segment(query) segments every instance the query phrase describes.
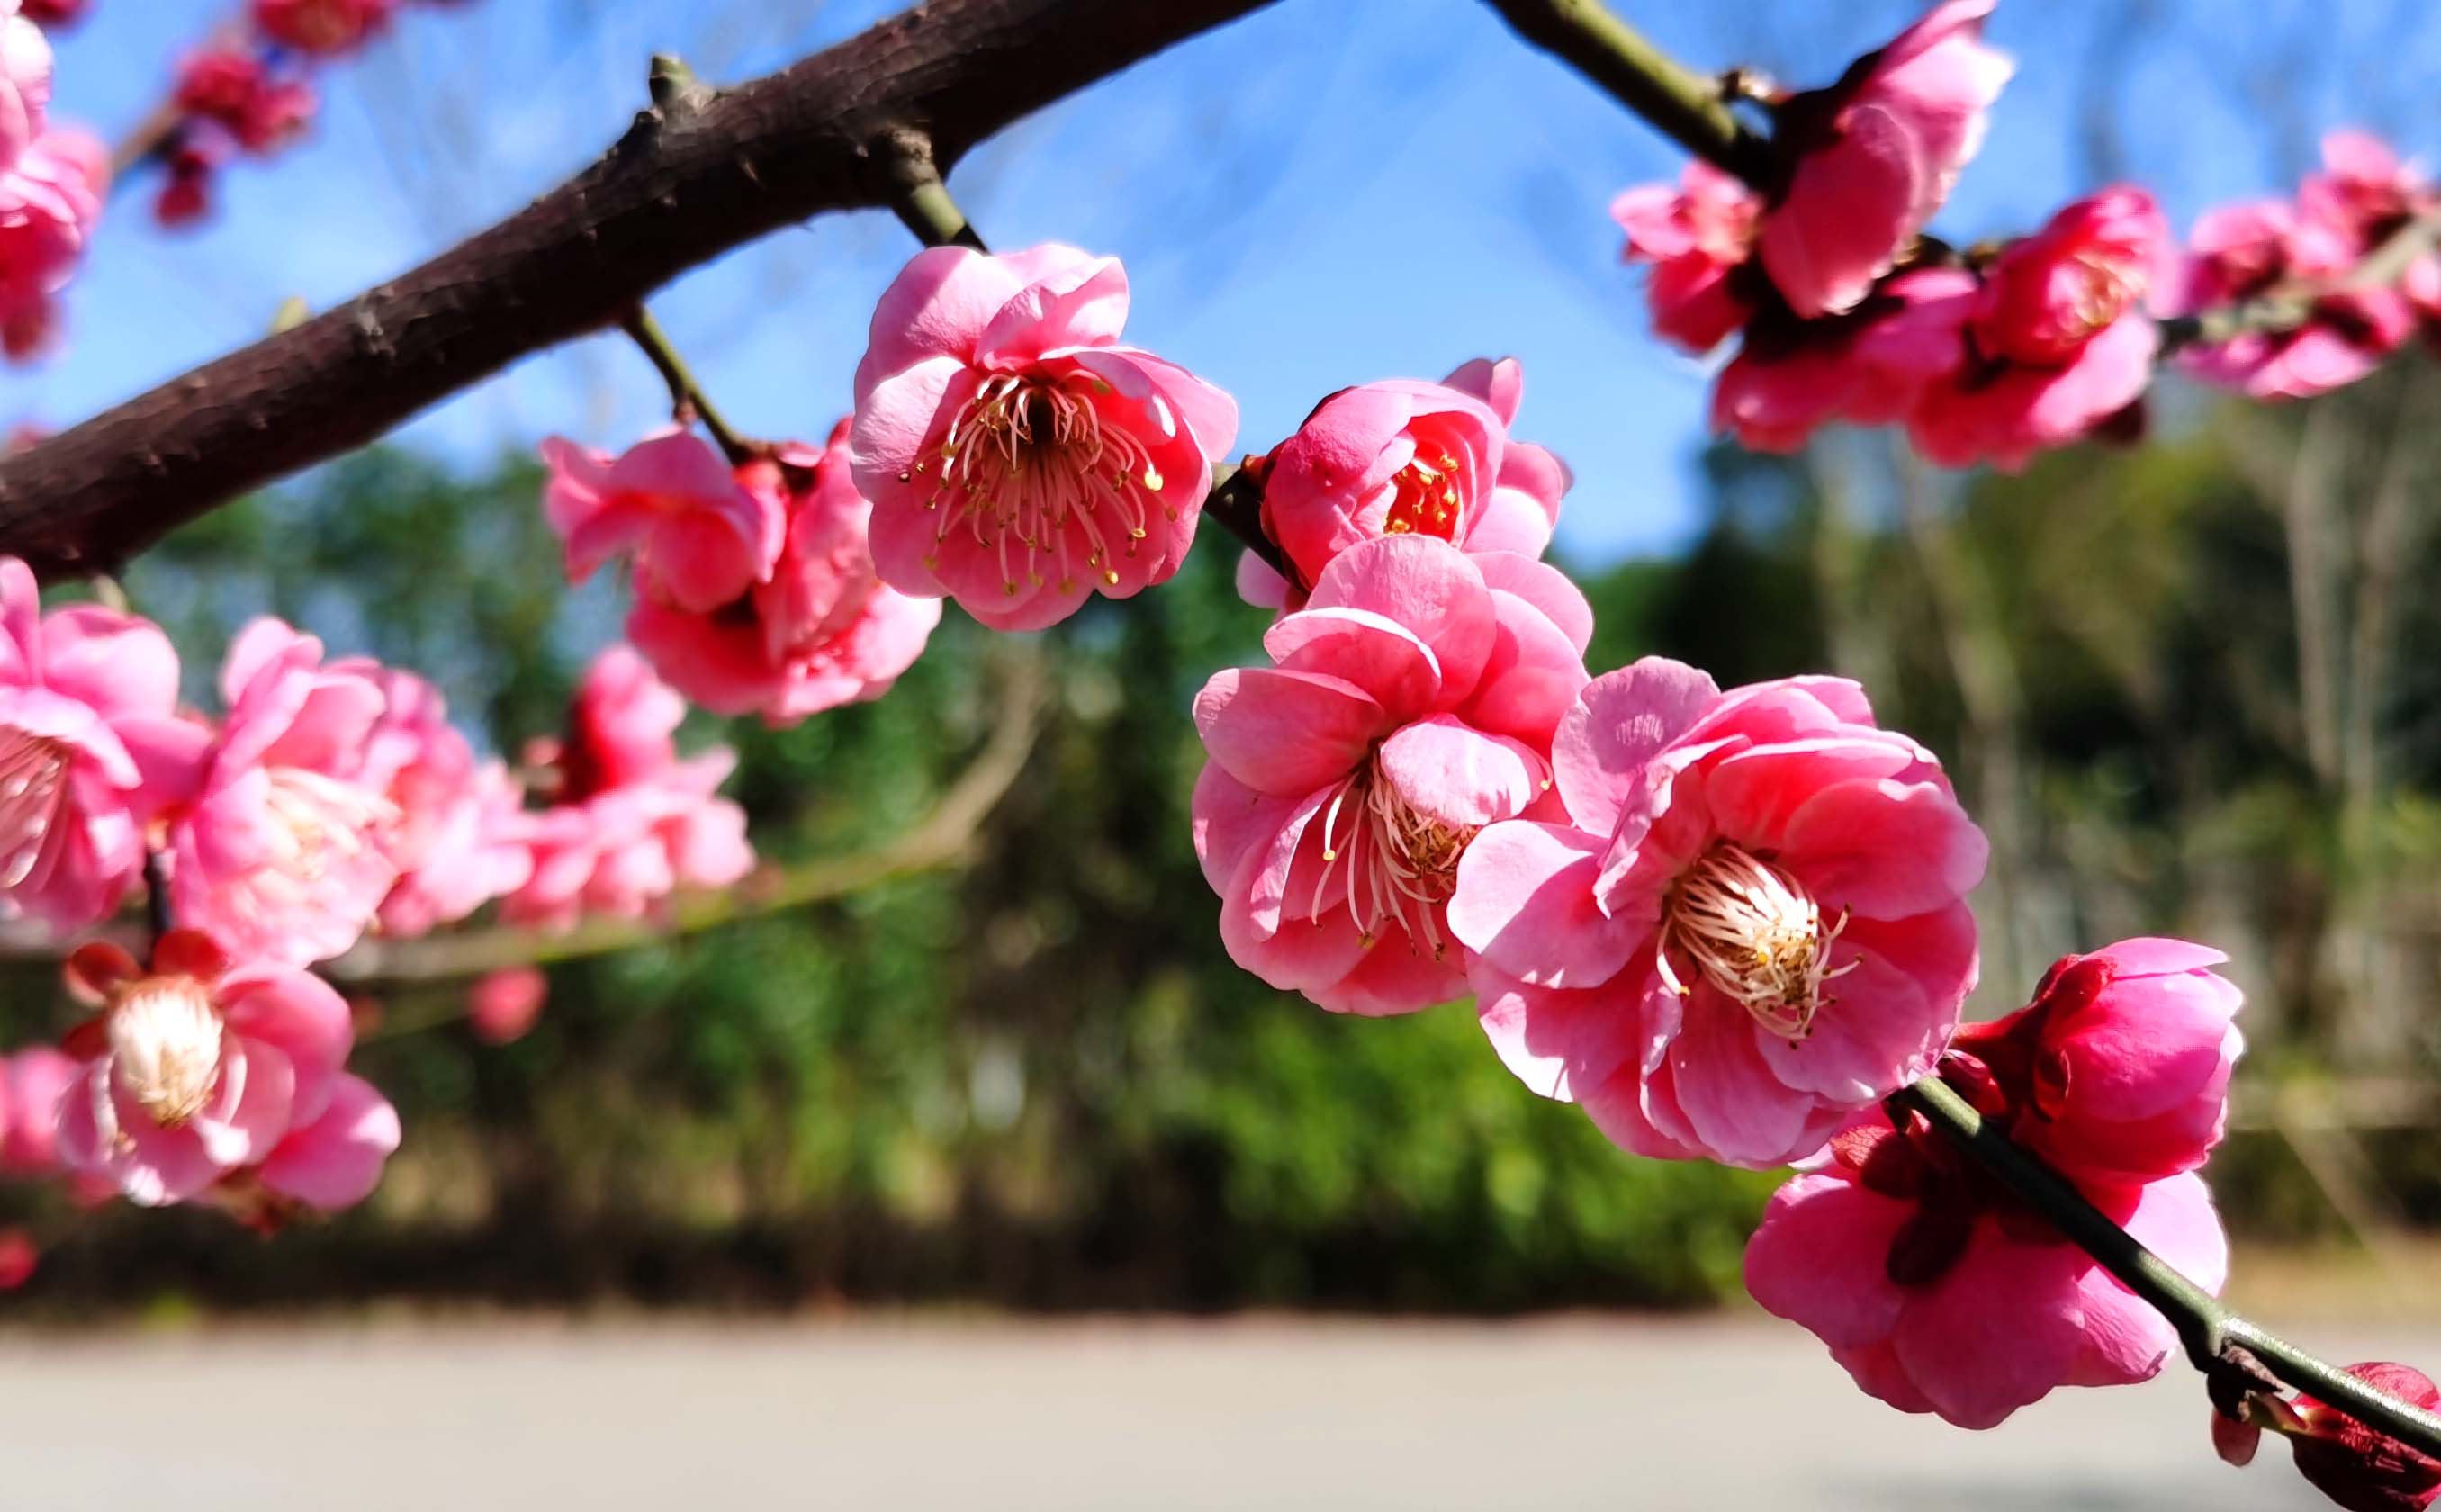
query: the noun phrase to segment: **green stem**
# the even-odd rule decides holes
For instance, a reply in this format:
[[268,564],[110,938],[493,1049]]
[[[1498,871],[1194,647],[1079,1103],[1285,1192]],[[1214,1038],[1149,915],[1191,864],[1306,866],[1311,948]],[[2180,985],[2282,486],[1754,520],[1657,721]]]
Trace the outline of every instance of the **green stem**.
[[2233,1312],[2094,1207],[2070,1182],[1988,1124],[1960,1094],[1936,1075],[1920,1080],[1889,1099],[1892,1110],[1921,1115],[2177,1328],[2191,1363],[2212,1377],[2238,1367],[2233,1351],[2249,1353],[2276,1377],[2427,1455],[2441,1459],[2441,1418],[2390,1395]]
[[712,405],[697,380],[649,312],[641,303],[622,321],[622,328],[651,361],[669,389],[675,417],[682,423],[699,421],[732,465],[740,465],[762,455],[761,449],[736,433]]
[[1769,142],[1729,110],[1723,81],[1694,72],[1668,56],[1599,0],[1485,0],[1524,38],[1564,61],[1693,154],[1760,189],[1772,177],[1773,160]]
[[987,246],[952,199],[941,175],[930,138],[914,131],[897,133],[889,167],[892,183],[890,204],[904,225],[928,247],[956,245],[987,252]]

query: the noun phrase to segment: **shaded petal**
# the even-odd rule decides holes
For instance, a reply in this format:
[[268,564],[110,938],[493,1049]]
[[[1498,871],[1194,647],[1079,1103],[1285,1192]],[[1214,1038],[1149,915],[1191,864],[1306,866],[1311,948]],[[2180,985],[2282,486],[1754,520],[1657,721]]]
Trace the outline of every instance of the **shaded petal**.
[[1195,700],[1194,718],[1211,758],[1252,789],[1280,797],[1297,797],[1337,782],[1359,765],[1386,723],[1382,706],[1352,682],[1318,674],[1244,667],[1217,673]]
[[1625,668],[1593,678],[1579,691],[1574,707],[1562,718],[1552,740],[1556,784],[1572,819],[1585,830],[1609,837],[1618,826],[1624,809],[1648,806],[1658,794],[1651,765],[1667,746],[1695,726],[1721,696],[1711,678],[1697,669],[1668,658],[1648,657]]

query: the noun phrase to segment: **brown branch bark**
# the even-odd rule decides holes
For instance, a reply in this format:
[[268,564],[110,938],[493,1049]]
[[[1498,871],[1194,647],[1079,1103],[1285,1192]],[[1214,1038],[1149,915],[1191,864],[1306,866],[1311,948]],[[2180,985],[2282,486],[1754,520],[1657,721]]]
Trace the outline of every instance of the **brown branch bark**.
[[46,579],[114,566],[219,502],[375,440],[420,410],[530,352],[616,324],[641,298],[682,272],[768,232],[825,211],[892,205],[896,157],[912,132],[925,139],[943,172],[975,144],[1016,119],[1159,50],[1266,4],[1268,0],[931,0],[784,71],[709,97],[682,92],[646,111],[601,161],[527,208],[405,275],[309,321],[207,365],[0,462],[0,550],[25,558]]

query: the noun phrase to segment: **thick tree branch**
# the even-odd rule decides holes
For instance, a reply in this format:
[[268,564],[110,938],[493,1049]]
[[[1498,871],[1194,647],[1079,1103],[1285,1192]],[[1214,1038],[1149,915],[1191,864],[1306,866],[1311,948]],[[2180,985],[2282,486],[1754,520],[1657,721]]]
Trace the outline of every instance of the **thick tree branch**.
[[1736,117],[1727,101],[1735,85],[1697,74],[1669,57],[1598,0],[1485,0],[1526,40],[1562,59],[1693,154],[1756,187],[1768,183],[1773,168],[1769,142]]
[[930,0],[848,41],[768,78],[719,93],[672,88],[599,163],[511,218],[413,270],[303,324],[218,360],[0,462],[0,547],[51,578],[119,563],[172,528],[236,495],[376,439],[425,407],[533,351],[617,324],[646,295],[680,273],[757,237],[822,212],[893,204],[894,142],[910,128],[925,135],[942,172],[976,143],[1016,119],[1173,44],[1268,3],[1264,0]]

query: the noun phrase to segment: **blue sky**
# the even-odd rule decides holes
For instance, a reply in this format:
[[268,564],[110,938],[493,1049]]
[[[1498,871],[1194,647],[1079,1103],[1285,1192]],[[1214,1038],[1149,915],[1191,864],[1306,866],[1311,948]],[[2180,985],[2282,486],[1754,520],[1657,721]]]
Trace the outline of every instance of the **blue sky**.
[[[1699,529],[1704,370],[1650,341],[1604,207],[1618,187],[1675,174],[1675,150],[1568,71],[1515,41],[1475,0],[1288,0],[1023,122],[961,165],[951,188],[996,245],[1058,238],[1126,259],[1135,291],[1130,338],[1192,367],[1239,397],[1245,450],[1268,446],[1332,387],[1396,373],[1433,377],[1474,353],[1514,353],[1528,374],[1521,434],[1555,447],[1577,470],[1562,540],[1583,559],[1672,549]],[[645,58],[674,48],[715,81],[750,77],[854,30],[892,7],[870,0],[473,0],[450,9],[411,8],[394,37],[325,76],[328,109],[313,140],[272,165],[242,163],[226,176],[222,214],[202,233],[160,233],[145,213],[150,179],[118,197],[69,302],[70,345],[45,364],[0,376],[0,415],[64,424],[258,335],[291,295],[319,309],[417,262],[566,177],[619,134],[642,100]],[[2214,201],[2279,188],[2332,125],[2370,123],[2428,161],[2441,160],[2441,106],[2416,87],[2441,64],[2441,17],[2414,0],[2002,0],[1990,34],[2020,62],[1984,149],[1937,227],[1962,241],[2032,226],[2063,200],[2121,173],[2155,188],[2179,226]],[[656,297],[655,307],[732,419],[758,434],[820,436],[844,406],[870,305],[913,244],[887,215],[830,217],[720,260]],[[540,355],[415,421],[403,439],[472,466],[556,430],[614,446],[656,422],[665,403],[650,369],[615,336]],[[1821,82],[1915,13],[1907,0],[1728,0],[1708,7],[1613,0],[1678,56],[1703,68],[1750,62],[1793,83]],[[162,91],[174,57],[222,8],[160,0],[97,0],[92,20],[61,42],[57,114],[114,135],[138,118]]]

